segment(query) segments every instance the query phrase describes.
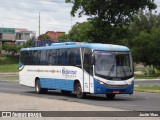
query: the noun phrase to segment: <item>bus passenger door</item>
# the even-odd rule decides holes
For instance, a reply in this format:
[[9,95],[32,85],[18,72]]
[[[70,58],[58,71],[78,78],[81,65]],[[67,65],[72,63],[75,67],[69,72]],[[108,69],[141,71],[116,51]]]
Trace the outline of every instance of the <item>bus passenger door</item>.
[[90,84],[92,76],[91,78],[91,76],[93,73],[92,69],[93,70],[91,63],[91,59],[92,53],[91,49],[86,48],[82,48],[82,54],[83,68],[83,91],[86,92],[90,92]]

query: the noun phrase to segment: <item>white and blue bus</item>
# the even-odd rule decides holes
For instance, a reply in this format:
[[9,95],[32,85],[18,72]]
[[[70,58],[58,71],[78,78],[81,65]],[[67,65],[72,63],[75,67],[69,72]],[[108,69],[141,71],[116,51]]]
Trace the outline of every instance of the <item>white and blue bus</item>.
[[116,94],[133,94],[134,86],[134,77],[133,64],[130,49],[124,46],[107,44],[93,43],[83,43],[79,44],[72,42],[67,42],[65,43],[54,43],[50,46],[40,47],[26,48],[22,48],[20,52],[19,71],[19,83],[23,85],[31,87],[35,87],[35,90],[38,94],[47,92],[49,90],[61,90],[61,92],[67,94],[73,92],[75,92],[78,98],[83,98],[87,94],[106,94],[108,99],[114,99]]

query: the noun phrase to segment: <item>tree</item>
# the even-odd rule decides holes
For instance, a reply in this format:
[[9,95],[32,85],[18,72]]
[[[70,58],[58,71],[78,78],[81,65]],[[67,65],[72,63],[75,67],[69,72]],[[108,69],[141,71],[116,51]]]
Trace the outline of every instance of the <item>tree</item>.
[[149,33],[151,32],[153,28],[160,28],[160,15],[152,14],[154,13],[150,12],[145,13],[142,11],[140,11],[138,15],[133,16],[133,20],[130,25],[130,30],[132,31],[133,35],[137,35],[142,31]]
[[160,65],[160,53],[159,55],[160,49],[159,45],[160,43],[160,15],[154,14],[150,12],[146,13],[145,13],[142,11],[141,10],[137,16],[136,14],[133,18],[133,21],[130,25],[128,29],[128,30],[130,34],[127,40],[130,41],[130,46],[132,51],[133,57],[135,62],[139,63],[139,62],[144,64],[145,65],[152,65],[155,67],[159,67]]
[[22,47],[20,45],[12,44],[3,44],[3,47],[2,45],[3,50],[5,50],[12,53],[13,55],[19,52]]
[[[74,17],[77,11],[80,18],[82,15],[86,15],[90,17],[91,22],[93,26],[93,28],[91,32],[94,36],[94,37],[93,41],[96,42],[112,43],[112,41],[110,39],[111,36],[114,31],[117,35],[117,30],[121,29],[123,31],[125,30],[124,26],[129,24],[132,20],[133,16],[134,15],[138,13],[139,9],[141,9],[143,10],[147,8],[150,10],[155,9],[156,7],[155,3],[154,5],[154,0],[66,0],[67,3],[73,3],[73,6],[71,11],[71,15]],[[120,32],[120,34],[119,37],[121,34]]]
[[46,34],[41,34],[38,38],[38,40],[46,40],[51,38]]
[[62,34],[56,38],[59,40],[68,40],[69,38],[69,34],[64,34],[66,33]]
[[34,44],[33,40],[29,40],[21,46],[23,46],[23,48],[34,47],[35,46],[35,42]]
[[156,28],[151,31],[152,40],[149,42],[151,42],[149,46],[151,47],[149,48],[153,48],[149,51],[152,51],[149,53],[152,53],[147,55],[150,56],[150,61],[153,66],[157,68],[160,67],[160,46],[159,48],[160,42],[160,28]]
[[140,62],[144,64],[145,65],[153,65],[155,67],[159,67],[160,65],[160,46],[159,48],[160,42],[160,30],[159,28],[155,28],[157,29],[153,29],[150,33],[143,32],[145,31],[140,32],[140,34],[134,38],[134,42],[133,42],[134,44],[132,48],[132,52],[134,59],[135,62]]
[[84,22],[82,23],[76,23],[69,32],[69,36],[71,41],[84,42],[91,42],[92,40],[92,35],[90,34],[90,30],[91,31],[93,26],[92,25],[90,22]]
[[158,15],[151,12],[149,12],[145,13],[144,11],[140,10],[138,14],[133,16],[133,20],[130,24],[129,26],[125,26],[126,30],[125,32],[120,32],[123,33],[124,38],[120,41],[122,43],[119,43],[115,40],[118,44],[128,45],[126,46],[130,47],[135,47],[132,45],[134,45],[133,41],[135,37],[136,36],[140,36],[138,35],[142,32],[151,34],[150,33],[151,31],[156,28],[160,28],[160,14]]
[[132,53],[134,58],[134,62],[138,62],[137,63],[139,62],[144,64],[145,65],[149,65],[151,64],[149,58],[150,60],[150,56],[149,56],[151,51],[149,50],[151,49],[149,45],[150,44],[150,40],[152,39],[150,34],[149,34],[145,32],[141,32],[138,36],[135,37],[133,41],[134,41],[133,44],[134,42],[132,49]]

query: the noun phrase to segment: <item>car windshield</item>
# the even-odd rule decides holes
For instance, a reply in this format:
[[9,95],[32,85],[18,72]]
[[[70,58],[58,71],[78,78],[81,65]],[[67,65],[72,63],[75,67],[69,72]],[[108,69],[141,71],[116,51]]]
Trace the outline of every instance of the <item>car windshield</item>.
[[132,61],[131,57],[130,52],[116,52],[100,51],[96,51],[94,52],[95,56],[95,74],[100,77],[106,78],[110,77],[108,78],[128,78],[129,76],[133,76],[133,68]]

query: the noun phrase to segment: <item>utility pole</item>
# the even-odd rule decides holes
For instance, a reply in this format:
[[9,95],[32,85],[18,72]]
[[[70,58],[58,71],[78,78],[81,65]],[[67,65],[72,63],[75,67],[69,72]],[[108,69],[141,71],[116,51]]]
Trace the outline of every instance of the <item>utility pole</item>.
[[39,14],[39,37],[40,35],[40,26],[41,28],[40,23],[40,11]]
[[71,16],[71,30],[72,28],[72,14]]
[[2,45],[2,41],[0,41],[0,53],[1,55]]

